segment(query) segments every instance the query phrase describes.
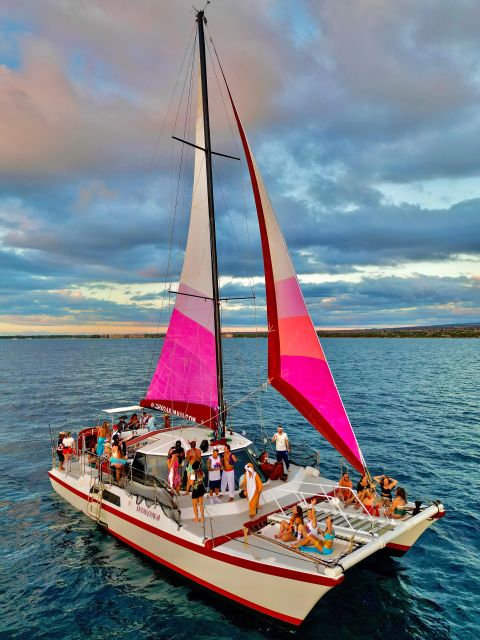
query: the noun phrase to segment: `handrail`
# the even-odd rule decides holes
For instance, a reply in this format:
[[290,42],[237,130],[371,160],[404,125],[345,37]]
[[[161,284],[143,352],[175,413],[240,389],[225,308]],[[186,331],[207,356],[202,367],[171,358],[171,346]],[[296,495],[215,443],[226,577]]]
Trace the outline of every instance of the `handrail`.
[[[354,527],[350,524],[350,519],[354,519],[358,515],[367,516],[373,528],[374,525],[378,522],[371,513],[369,513],[364,504],[353,489],[349,487],[344,487],[337,484],[308,483],[294,479],[287,487],[278,487],[277,490],[282,493],[294,493],[297,497],[299,502],[303,502],[304,504],[308,504],[306,497],[312,497],[319,496],[325,499],[332,510],[342,516],[349,529],[355,531]],[[362,511],[358,514],[351,514],[346,512],[342,507],[343,502],[335,496],[336,489],[348,490],[354,497],[354,498],[361,507]],[[283,515],[287,515],[278,501],[276,496],[273,497]],[[307,492],[303,490],[304,486],[312,486],[312,492]],[[296,490],[290,485],[297,484],[302,486],[302,490],[299,488]],[[392,520],[387,516],[383,516],[387,521]]]

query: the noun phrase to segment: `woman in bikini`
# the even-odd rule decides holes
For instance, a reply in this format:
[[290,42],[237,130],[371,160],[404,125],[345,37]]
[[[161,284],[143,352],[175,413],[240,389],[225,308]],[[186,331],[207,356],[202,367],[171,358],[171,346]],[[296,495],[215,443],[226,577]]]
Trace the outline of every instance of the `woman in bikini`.
[[358,509],[361,508],[361,503],[363,502],[363,498],[366,491],[369,487],[369,482],[368,477],[365,473],[357,484],[356,488],[357,494],[357,500],[355,500],[354,509]]
[[392,492],[393,488],[397,485],[398,481],[385,475],[375,476],[374,480],[380,483],[381,494],[382,502],[385,506],[389,506],[391,502],[392,498]]
[[335,538],[335,534],[333,528],[333,522],[331,517],[329,514],[325,521],[326,528],[322,535],[323,535],[323,541],[313,533],[307,533],[306,528],[302,532],[308,535],[302,535],[292,547],[293,548],[298,548],[306,546],[313,546],[323,555],[330,555],[333,551],[333,543]]
[[389,509],[385,509],[385,515],[392,518],[396,519],[400,519],[407,515],[407,499],[405,490],[401,487],[397,487],[394,500],[390,506]]
[[[204,504],[203,497],[205,494],[205,489],[203,481],[204,477],[204,474],[200,467],[200,462],[196,459],[192,464],[192,473],[189,475],[188,479],[192,487],[192,502],[194,513],[194,522],[204,522]],[[200,519],[199,516],[199,511],[200,513]]]
[[303,511],[299,505],[295,505],[293,508],[293,512],[289,521],[282,521],[280,524],[280,530],[278,534],[275,534],[275,538],[282,540],[284,542],[288,542],[296,540],[301,536],[300,531],[300,527],[304,527],[303,520]]
[[[115,470],[115,474],[117,483],[120,484],[121,480],[127,461],[126,457],[123,452],[122,448],[118,440],[116,440],[111,448],[110,464]],[[106,452],[108,447],[105,447]]]
[[375,493],[374,487],[375,485],[370,484],[368,488],[363,492],[362,500],[363,506],[367,513],[373,516],[379,516],[379,506],[377,503],[377,497]]

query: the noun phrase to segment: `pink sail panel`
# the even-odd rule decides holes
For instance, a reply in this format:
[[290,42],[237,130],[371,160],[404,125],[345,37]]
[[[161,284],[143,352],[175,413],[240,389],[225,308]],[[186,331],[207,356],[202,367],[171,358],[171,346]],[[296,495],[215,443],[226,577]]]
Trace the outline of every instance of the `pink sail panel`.
[[[214,324],[212,271],[210,253],[210,240],[205,153],[200,149],[195,149],[194,181],[190,222],[187,244],[178,293],[160,357],[145,398],[140,404],[178,415],[202,423],[214,418],[218,413],[217,375]],[[204,148],[204,132],[201,84],[199,80],[198,84],[195,145]]]
[[255,199],[259,223],[264,261],[268,322],[269,376],[272,385],[360,472],[364,471],[363,457],[304,301],[285,241],[277,221],[262,179],[254,158],[230,91],[227,84],[228,91],[247,161]]

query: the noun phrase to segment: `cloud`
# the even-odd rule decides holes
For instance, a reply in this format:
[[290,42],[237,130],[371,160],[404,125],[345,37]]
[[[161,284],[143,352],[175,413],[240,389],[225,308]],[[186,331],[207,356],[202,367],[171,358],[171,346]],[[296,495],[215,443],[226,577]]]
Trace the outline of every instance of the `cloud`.
[[[336,274],[338,282],[305,286],[316,321],[336,324],[401,323],[470,316],[478,307],[475,288],[460,265],[459,255],[477,261],[480,253],[480,198],[471,187],[468,201],[454,181],[478,176],[479,157],[478,10],[472,2],[457,2],[453,21],[451,10],[432,0],[425,2],[302,2],[292,8],[289,2],[238,3],[228,0],[208,7],[207,37],[212,34],[298,272],[320,282],[327,274]],[[145,286],[179,278],[190,204],[193,152],[170,139],[172,133],[194,139],[194,119],[185,125],[190,82],[187,57],[175,88],[175,82],[194,24],[190,2],[95,0],[88,2],[21,3],[5,0],[2,8],[0,85],[0,251],[2,312],[47,322],[50,315],[68,322],[119,321],[154,323],[155,297]],[[245,164],[216,157],[214,173],[219,262],[226,279],[225,291],[249,291],[233,278],[261,278],[263,271],[254,205]],[[449,209],[388,200],[381,183],[407,187],[430,180],[448,180]],[[213,66],[209,68],[213,146],[219,151],[237,155],[240,140],[232,138]],[[249,324],[255,315],[250,301],[227,304],[224,314],[229,324]],[[439,267],[435,277],[415,272],[414,264],[426,261]],[[383,272],[409,264],[411,278],[392,279]],[[445,262],[459,264],[455,277],[446,280]],[[263,293],[258,293],[259,314],[264,313]],[[183,108],[175,110],[183,90]],[[381,278],[367,276],[374,267]]]

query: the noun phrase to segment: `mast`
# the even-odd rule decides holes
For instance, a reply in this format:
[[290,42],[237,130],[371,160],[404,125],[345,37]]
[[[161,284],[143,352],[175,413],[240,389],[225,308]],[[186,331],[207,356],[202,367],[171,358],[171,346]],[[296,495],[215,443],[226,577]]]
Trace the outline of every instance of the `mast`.
[[217,382],[219,409],[219,438],[223,438],[225,434],[225,408],[223,384],[223,366],[220,313],[220,300],[218,280],[218,267],[216,241],[212,165],[212,156],[210,132],[207,76],[205,46],[204,25],[205,18],[203,10],[197,12],[196,17],[198,29],[200,62],[200,68],[202,92],[205,147],[205,155],[210,235],[210,245],[212,269],[213,300],[216,354]]

